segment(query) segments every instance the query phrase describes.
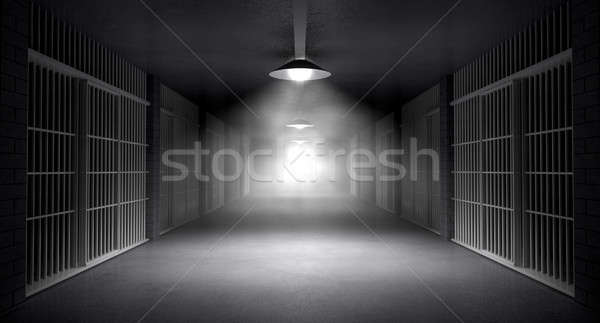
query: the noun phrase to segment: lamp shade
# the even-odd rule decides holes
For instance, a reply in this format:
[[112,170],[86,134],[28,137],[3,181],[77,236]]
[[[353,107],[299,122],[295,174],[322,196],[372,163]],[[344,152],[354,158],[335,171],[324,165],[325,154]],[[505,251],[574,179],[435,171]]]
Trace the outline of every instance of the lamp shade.
[[311,123],[303,119],[296,119],[286,124],[286,127],[293,128],[300,130],[307,128],[313,127],[315,126]]
[[284,80],[289,80],[303,82],[301,81],[316,80],[326,78],[332,74],[319,66],[305,59],[295,59],[285,64],[273,71],[269,73],[271,77]]
[[306,143],[309,143],[310,141],[311,140],[297,139],[293,139],[295,140],[291,140],[289,141],[298,145],[302,145]]

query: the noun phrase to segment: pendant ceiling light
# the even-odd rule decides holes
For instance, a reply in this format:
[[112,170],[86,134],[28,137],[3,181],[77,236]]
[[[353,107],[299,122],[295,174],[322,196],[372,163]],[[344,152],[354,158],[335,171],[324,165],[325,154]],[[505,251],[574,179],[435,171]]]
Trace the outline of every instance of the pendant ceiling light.
[[289,80],[301,82],[311,80],[323,79],[331,76],[331,73],[325,70],[316,64],[306,59],[306,41],[307,11],[307,5],[306,0],[293,0],[294,11],[293,15],[294,19],[294,32],[295,54],[295,59],[291,60],[280,67],[269,73],[271,77],[284,80]]
[[296,119],[290,122],[291,123],[286,124],[286,127],[290,128],[294,128],[300,130],[307,128],[311,128],[315,126],[314,125],[308,121],[307,121],[303,119]]
[[321,79],[329,77],[331,73],[323,69],[317,65],[305,59],[294,59],[275,70],[269,73],[271,77],[279,79],[296,81],[303,82],[301,81],[314,80]]
[[300,146],[306,143],[309,143],[310,141],[310,140],[294,139],[296,140],[291,140],[291,142],[296,144]]

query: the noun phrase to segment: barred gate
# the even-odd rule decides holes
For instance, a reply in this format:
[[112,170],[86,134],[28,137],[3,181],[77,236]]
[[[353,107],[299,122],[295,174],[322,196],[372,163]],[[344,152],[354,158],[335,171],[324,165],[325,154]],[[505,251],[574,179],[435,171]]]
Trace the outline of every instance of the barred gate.
[[28,154],[27,177],[28,196],[27,207],[26,290],[29,295],[45,288],[145,240],[146,180],[145,141],[146,103],[123,96],[97,82],[93,82],[70,74],[69,68],[32,51],[29,66]]
[[59,73],[50,68],[30,63],[29,68],[28,139],[27,191],[26,246],[26,283],[28,291],[37,290],[48,284],[58,281],[80,266],[79,255],[80,221],[77,210],[77,162],[79,154],[77,146],[77,129],[79,80]]
[[98,260],[116,250],[122,249],[145,240],[146,176],[145,165],[146,147],[145,140],[146,106],[97,86],[88,85],[87,91],[86,122],[82,124],[87,134],[87,144],[81,149],[86,151],[86,173],[85,184],[87,195],[86,222],[87,246],[86,263]]
[[454,175],[455,181],[455,241],[568,294],[573,294],[574,259],[573,254],[573,195],[571,69],[570,56],[564,56],[549,64],[540,65],[536,70],[493,88],[479,91],[477,95],[454,103],[455,155]]
[[523,213],[521,233],[521,257],[519,261],[521,266],[528,269],[537,277],[562,289],[572,289],[574,276],[573,235],[574,226],[573,211],[573,131],[571,87],[571,63],[567,61],[542,72],[520,80],[516,83],[520,94],[517,101],[521,108],[524,153],[522,161],[523,177]]
[[[426,174],[427,180],[428,204],[427,226],[435,232],[439,233],[441,222],[440,204],[441,194],[441,188],[439,178],[439,167],[433,167],[431,159],[427,159],[429,166],[429,170]],[[426,147],[439,155],[440,151],[440,113],[438,108],[426,117],[426,139],[427,137]]]
[[543,17],[454,73],[454,171],[455,241],[514,269],[568,294],[574,294],[573,279],[574,272],[573,243],[573,149],[571,89],[572,85],[570,24],[569,3],[555,8]]

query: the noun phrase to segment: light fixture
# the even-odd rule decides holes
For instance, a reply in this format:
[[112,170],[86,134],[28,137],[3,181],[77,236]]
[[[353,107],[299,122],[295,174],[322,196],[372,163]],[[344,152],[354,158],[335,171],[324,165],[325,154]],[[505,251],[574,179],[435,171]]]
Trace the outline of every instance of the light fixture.
[[314,80],[321,79],[329,77],[331,73],[323,69],[317,65],[305,59],[294,59],[275,70],[269,73],[271,77],[284,80],[289,80],[303,82],[301,81]]
[[309,140],[296,139],[294,140],[290,140],[290,142],[294,143],[300,146],[301,145],[306,144],[304,143],[308,143],[311,141]]
[[296,119],[285,125],[285,126],[289,128],[294,128],[300,130],[307,128],[310,128],[315,126],[311,123],[303,119]]
[[294,10],[293,15],[294,41],[295,49],[294,47],[295,58],[269,73],[271,77],[284,80],[290,80],[300,82],[322,79],[329,77],[331,73],[325,70],[316,64],[306,59],[306,34],[307,20],[306,16],[307,10],[307,4],[306,0],[294,0],[293,6]]

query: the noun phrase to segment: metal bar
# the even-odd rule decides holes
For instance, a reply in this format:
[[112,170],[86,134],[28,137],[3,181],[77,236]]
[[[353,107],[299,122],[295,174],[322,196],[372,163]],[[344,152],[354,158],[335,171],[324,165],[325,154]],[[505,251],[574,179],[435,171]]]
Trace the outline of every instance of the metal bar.
[[549,67],[565,62],[570,61],[572,56],[572,52],[570,48],[566,50],[519,71],[511,75],[509,75],[475,91],[469,93],[465,93],[453,100],[450,105],[454,106],[459,103],[481,95],[486,92],[502,86],[508,86],[513,80],[522,78],[533,75],[545,70]]

